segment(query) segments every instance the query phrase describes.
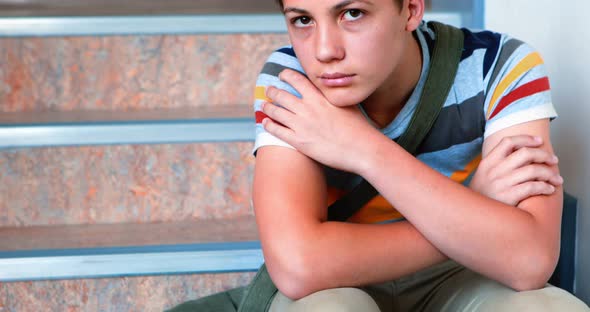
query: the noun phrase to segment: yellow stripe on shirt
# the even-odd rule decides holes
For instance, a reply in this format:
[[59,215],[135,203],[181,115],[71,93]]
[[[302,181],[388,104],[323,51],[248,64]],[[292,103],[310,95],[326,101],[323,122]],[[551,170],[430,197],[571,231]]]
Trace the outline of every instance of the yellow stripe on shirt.
[[454,181],[459,183],[463,183],[477,168],[482,158],[481,154],[480,154],[472,160],[467,164],[463,170],[459,170],[454,172],[450,177],[450,179]]
[[[369,224],[387,221],[399,220],[404,217],[382,196],[378,195],[372,199],[347,220],[348,222]],[[328,187],[328,194],[327,206],[329,206],[346,194],[348,192],[332,187]]]
[[263,86],[256,86],[255,91],[255,100],[259,100],[268,102],[272,102],[271,101],[266,95],[266,88]]
[[347,220],[348,222],[368,224],[377,223],[388,221],[398,220],[404,217],[382,196],[378,195],[371,200],[351,217]]
[[520,63],[516,65],[508,75],[499,83],[494,92],[491,100],[489,104],[487,109],[486,118],[489,118],[490,115],[497,102],[500,97],[512,83],[522,75],[536,66],[544,63],[543,60],[538,52],[533,52],[525,57]]

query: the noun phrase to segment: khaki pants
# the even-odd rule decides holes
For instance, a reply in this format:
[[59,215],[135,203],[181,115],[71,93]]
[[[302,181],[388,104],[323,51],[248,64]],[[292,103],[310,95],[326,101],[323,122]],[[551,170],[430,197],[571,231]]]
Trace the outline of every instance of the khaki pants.
[[337,312],[358,311],[366,312],[413,311],[440,311],[445,312],[478,311],[560,311],[575,312],[579,311],[590,312],[590,308],[574,296],[563,290],[549,285],[545,288],[533,291],[517,292],[492,280],[488,279],[461,266],[452,261],[443,263],[391,282],[359,288],[342,288],[320,291],[296,301],[290,300],[279,292],[275,297],[270,308],[270,312],[293,312],[306,311]]

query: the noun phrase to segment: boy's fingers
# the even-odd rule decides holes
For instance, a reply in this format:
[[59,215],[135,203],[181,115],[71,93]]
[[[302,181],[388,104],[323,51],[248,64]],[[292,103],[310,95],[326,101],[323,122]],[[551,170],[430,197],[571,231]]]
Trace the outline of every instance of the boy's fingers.
[[307,98],[311,96],[314,97],[321,93],[319,91],[312,83],[307,77],[300,73],[296,71],[289,69],[285,69],[279,74],[279,78],[283,81],[287,82],[289,84],[294,88],[305,98]]
[[538,148],[523,147],[510,154],[507,158],[497,165],[495,169],[498,173],[498,175],[508,174],[512,171],[530,164],[543,164],[547,166],[552,166],[558,164],[558,158],[554,154],[542,149]]
[[515,163],[519,166],[522,166],[531,163],[554,165],[558,164],[558,159],[556,155],[548,151],[538,148],[523,147],[511,154],[508,158],[513,158]]
[[517,169],[514,171],[507,177],[505,179],[509,187],[525,183],[529,181],[538,181],[545,182],[552,185],[557,186],[562,184],[563,180],[560,175],[553,170],[549,167],[545,165],[528,165]]
[[265,118],[262,122],[265,130],[269,133],[286,142],[290,144],[291,144],[291,140],[293,136],[293,132],[290,128],[285,127],[279,123],[275,122],[270,118]]
[[487,157],[493,163],[497,163],[511,154],[516,150],[525,147],[539,147],[542,143],[542,139],[540,138],[528,135],[520,135],[516,136],[504,137],[492,150]]
[[555,186],[563,185],[564,181],[563,177],[560,175],[556,175],[552,177],[548,182]]
[[271,103],[265,102],[262,105],[262,110],[264,114],[265,114],[269,117],[274,121],[279,123],[283,125],[289,126],[289,121],[292,114],[291,112],[277,105]]
[[492,171],[493,176],[501,176],[506,173],[506,167],[509,167],[509,164],[505,164],[506,157],[510,156],[514,151],[524,147],[539,147],[543,142],[538,138],[528,135],[518,135],[503,138],[485,157],[482,161],[482,165]]
[[556,189],[554,186],[548,183],[540,181],[531,181],[515,186],[512,191],[514,195],[513,201],[517,204],[522,201],[533,196],[544,195],[550,195],[554,193]]
[[298,106],[294,104],[300,99],[292,94],[284,90],[279,89],[271,86],[267,88],[266,92],[266,96],[275,104],[277,104],[286,109],[293,112],[293,109]]
[[520,193],[521,194],[519,202],[524,200],[530,197],[540,195],[552,195],[555,191],[555,186],[545,182],[539,181],[531,181],[518,185],[516,193]]

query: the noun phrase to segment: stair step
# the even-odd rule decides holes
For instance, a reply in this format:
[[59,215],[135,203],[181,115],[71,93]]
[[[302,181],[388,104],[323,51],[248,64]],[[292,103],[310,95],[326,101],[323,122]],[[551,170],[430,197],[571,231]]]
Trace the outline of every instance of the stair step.
[[46,16],[30,17],[0,17],[0,37],[55,36],[134,35],[183,34],[221,34],[244,33],[282,33],[287,31],[283,16],[278,14],[227,14],[223,15],[215,15],[139,16],[79,16],[57,17]]
[[0,36],[62,36],[85,35],[188,34],[264,33],[287,32],[283,16],[278,13],[278,6],[270,1],[264,2],[253,0],[232,1],[228,0],[206,0],[196,1],[184,0],[152,1],[138,0],[118,1],[88,0],[78,1],[48,0],[36,2],[35,0],[5,5],[2,9],[3,16],[0,20]]
[[162,312],[182,303],[233,288],[247,285],[254,278],[255,272],[239,272],[238,273],[206,274],[162,275],[92,279],[56,280],[31,281],[0,283],[0,311],[5,312],[35,311],[102,312]]
[[0,282],[38,280],[133,276],[142,275],[235,272],[257,270],[263,261],[254,218],[249,216],[230,220],[204,220],[167,223],[136,224],[86,225],[43,226],[16,228],[0,228]]
[[[0,17],[0,37],[55,36],[136,35],[176,34],[222,34],[245,33],[285,33],[287,30],[283,14],[236,14],[218,13],[216,14],[181,15],[104,16],[9,16]],[[429,12],[425,14],[424,20],[434,20],[457,26],[463,26],[462,14],[453,12]],[[30,15],[34,14],[34,11],[27,11]],[[36,15],[43,14],[42,10]]]
[[26,0],[24,1],[2,1],[0,7],[4,16],[64,16],[117,15],[151,15],[155,13],[160,14],[225,14],[248,13],[278,13],[278,6],[271,1],[247,0],[236,1],[232,0],[169,0],[165,1],[151,0],[127,0],[123,2],[118,0]]
[[166,109],[143,111],[76,111],[54,112],[21,112],[0,114],[0,149],[12,148],[58,146],[105,145],[132,144],[183,143],[210,142],[253,141],[255,136],[253,112],[249,105],[238,105],[234,106],[216,106],[176,109]]
[[228,219],[251,215],[251,184],[254,168],[255,158],[251,155],[253,142],[222,143],[93,146],[87,147],[62,147],[19,149],[0,151],[0,227],[17,227],[72,224],[155,223],[199,219]]

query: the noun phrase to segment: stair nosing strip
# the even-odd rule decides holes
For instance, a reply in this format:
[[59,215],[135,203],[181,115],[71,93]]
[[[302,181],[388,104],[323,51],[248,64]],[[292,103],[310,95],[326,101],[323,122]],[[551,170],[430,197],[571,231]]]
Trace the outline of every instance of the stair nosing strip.
[[214,273],[252,271],[257,270],[264,260],[261,249],[256,247],[257,242],[246,242],[242,243],[216,243],[225,244],[229,247],[233,244],[234,249],[216,250],[209,250],[205,248],[198,250],[126,253],[128,254],[108,254],[53,256],[0,258],[0,282],[63,279],[96,278],[147,275]]
[[254,141],[255,135],[255,124],[253,118],[237,118],[232,119],[177,121],[173,122],[147,121],[118,123],[78,123],[66,124],[62,123],[53,125],[49,124],[19,125],[0,126],[0,149],[58,146],[118,145],[123,144],[151,144],[217,142]]
[[137,246],[119,246],[97,247],[63,248],[51,249],[36,249],[20,250],[0,251],[0,259],[21,258],[58,257],[76,256],[101,255],[155,253],[180,252],[213,251],[218,251],[244,249],[260,249],[260,245],[259,241],[244,241],[236,242],[230,241],[228,242],[215,242],[172,244],[149,245]]
[[144,16],[70,16],[0,17],[0,37],[54,36],[125,35],[191,34],[222,34],[245,33],[286,33],[286,27],[283,14],[205,14],[201,15],[166,15]]

